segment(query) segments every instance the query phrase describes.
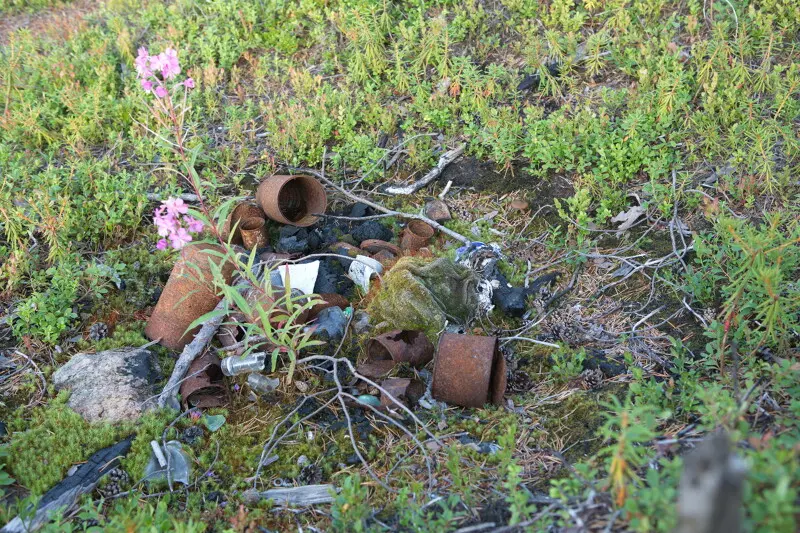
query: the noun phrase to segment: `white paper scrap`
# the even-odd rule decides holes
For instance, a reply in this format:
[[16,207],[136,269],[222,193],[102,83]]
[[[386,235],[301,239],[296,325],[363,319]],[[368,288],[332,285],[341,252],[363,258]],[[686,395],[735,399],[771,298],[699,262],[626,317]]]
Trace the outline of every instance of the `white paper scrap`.
[[303,294],[310,294],[314,292],[314,288],[318,276],[320,261],[315,261],[309,263],[299,264],[283,265],[278,268],[283,286],[285,287],[287,283],[287,271],[288,273],[289,283],[292,289],[297,289],[303,292]]

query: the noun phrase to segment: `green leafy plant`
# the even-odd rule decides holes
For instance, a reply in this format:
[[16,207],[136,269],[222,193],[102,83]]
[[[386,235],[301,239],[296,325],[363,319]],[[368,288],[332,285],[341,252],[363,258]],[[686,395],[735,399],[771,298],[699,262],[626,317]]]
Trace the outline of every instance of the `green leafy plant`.
[[560,380],[564,382],[579,376],[583,369],[583,363],[586,357],[585,350],[582,349],[575,351],[563,348],[549,354],[553,361],[552,368],[552,373]]
[[44,273],[50,278],[49,288],[42,291],[35,291],[18,306],[16,317],[12,323],[12,330],[17,337],[28,336],[53,345],[58,342],[62,333],[67,330],[77,316],[73,308],[78,289],[78,280],[73,269],[63,264],[56,267],[52,267]]
[[[244,277],[240,284],[233,286],[227,284],[221,267],[214,263],[210,263],[215,282],[222,294],[226,298],[245,316],[252,318],[246,324],[237,324],[245,328],[247,337],[256,337],[267,344],[270,354],[272,371],[276,371],[278,360],[284,357],[288,360],[288,380],[291,381],[299,354],[307,349],[324,343],[313,339],[314,328],[306,326],[301,319],[309,313],[312,307],[324,302],[314,295],[306,295],[292,290],[290,277],[287,272],[284,287],[273,287],[268,270],[262,274],[263,280],[252,272],[257,250],[253,250],[247,263],[239,263],[239,271]],[[230,249],[223,252],[208,252],[226,261],[240,262],[237,254]],[[217,314],[227,314],[227,310],[216,310],[198,318],[188,329],[192,329]],[[246,348],[245,355],[262,346],[261,342],[252,344]]]
[[634,487],[638,487],[641,482],[639,472],[648,459],[645,448],[641,444],[648,442],[656,435],[655,431],[661,420],[669,417],[669,412],[663,412],[648,404],[633,404],[629,398],[623,403],[614,395],[605,406],[609,411],[605,414],[606,420],[599,432],[603,439],[610,443],[599,452],[599,456],[605,459],[608,475],[608,484],[614,497],[615,504],[620,507],[624,506]]
[[504,473],[503,487],[507,494],[506,498],[511,514],[509,521],[511,525],[517,524],[529,518],[535,508],[530,502],[529,492],[522,484],[521,474],[523,468],[517,464],[513,457],[516,446],[516,425],[511,425],[506,432],[499,437],[498,442],[500,449],[497,454],[500,462],[500,471]]
[[353,532],[360,533],[368,530],[367,521],[371,514],[371,510],[367,502],[369,493],[367,487],[362,484],[359,475],[345,477],[340,486],[341,490],[336,496],[331,508],[331,514],[332,518],[331,527],[333,531],[344,532]]
[[791,338],[790,332],[798,328],[798,315],[789,310],[800,307],[800,287],[797,282],[796,274],[800,261],[800,222],[789,214],[769,213],[763,225],[755,226],[737,219],[720,218],[714,233],[704,235],[696,241],[695,248],[697,255],[696,264],[690,265],[687,282],[692,291],[705,303],[720,303],[722,310],[717,321],[715,355],[718,362],[723,360],[726,348],[733,339],[739,343],[740,348],[751,353],[763,346],[786,349]]
[[5,445],[0,446],[0,499],[4,496],[5,492],[3,488],[14,483],[14,478],[9,475],[5,470],[7,461],[5,460],[9,455],[6,444]]

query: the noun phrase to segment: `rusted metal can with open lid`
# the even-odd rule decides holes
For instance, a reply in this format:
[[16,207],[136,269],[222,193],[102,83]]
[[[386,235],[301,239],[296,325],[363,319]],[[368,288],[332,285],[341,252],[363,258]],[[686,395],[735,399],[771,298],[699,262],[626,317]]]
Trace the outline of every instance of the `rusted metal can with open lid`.
[[403,250],[409,252],[415,252],[429,244],[435,233],[434,228],[425,222],[416,219],[409,222],[403,232],[400,245]]
[[[182,350],[193,338],[200,326],[186,332],[187,328],[198,318],[214,309],[221,298],[214,285],[213,273],[211,263],[219,265],[222,259],[218,254],[223,254],[224,250],[221,246],[210,244],[189,244],[183,248],[158,301],[145,327],[145,335],[152,340],[158,340],[161,345],[173,350]],[[228,261],[221,269],[226,282],[230,282],[234,265]]]
[[271,219],[280,223],[303,227],[311,226],[319,219],[317,215],[325,212],[327,205],[327,197],[324,188],[321,183],[312,176],[304,175],[274,175],[263,181],[259,186],[256,193],[256,199],[266,215]]

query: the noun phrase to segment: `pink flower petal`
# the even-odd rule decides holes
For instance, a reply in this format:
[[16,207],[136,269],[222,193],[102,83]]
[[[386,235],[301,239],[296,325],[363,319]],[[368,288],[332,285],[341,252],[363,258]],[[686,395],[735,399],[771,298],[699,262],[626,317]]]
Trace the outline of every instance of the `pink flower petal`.
[[178,75],[181,71],[178,60],[176,50],[169,48],[159,55],[159,59],[160,69],[165,80],[166,79],[171,79]]
[[149,77],[152,73],[148,65],[151,59],[146,48],[141,46],[138,50],[138,55],[134,62],[138,74],[142,77]]
[[169,238],[172,244],[173,248],[180,249],[187,244],[192,241],[192,237],[185,228],[179,228],[176,232],[170,235]]
[[167,212],[175,216],[179,214],[184,214],[188,212],[188,207],[185,203],[181,198],[176,198],[172,197],[168,199],[163,201],[162,200],[162,205],[166,208]]
[[186,221],[188,228],[189,233],[197,233],[202,232],[205,224],[201,221],[192,217],[187,216],[183,218],[185,223]]

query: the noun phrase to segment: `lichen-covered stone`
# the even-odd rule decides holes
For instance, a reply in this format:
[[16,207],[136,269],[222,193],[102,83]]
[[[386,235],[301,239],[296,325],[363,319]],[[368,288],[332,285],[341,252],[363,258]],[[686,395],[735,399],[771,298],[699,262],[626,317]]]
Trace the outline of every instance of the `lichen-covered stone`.
[[81,353],[75,355],[52,375],[56,390],[67,389],[72,391],[67,405],[89,422],[102,421],[113,422],[137,420],[147,408],[154,406],[146,401],[153,396],[156,391],[154,385],[162,376],[155,356],[149,350],[138,348],[122,348],[100,352],[95,354]]
[[399,260],[392,270],[383,277],[383,285],[373,301],[369,304],[368,313],[375,318],[375,322],[385,322],[393,329],[423,330],[431,341],[435,342],[439,331],[444,327],[445,321],[465,323],[475,309],[475,288],[477,280],[472,272],[447,258],[440,258],[431,262],[424,259],[407,257]]

